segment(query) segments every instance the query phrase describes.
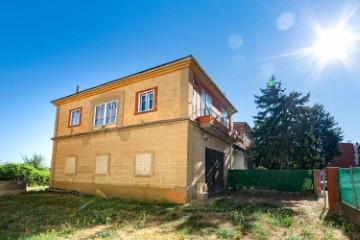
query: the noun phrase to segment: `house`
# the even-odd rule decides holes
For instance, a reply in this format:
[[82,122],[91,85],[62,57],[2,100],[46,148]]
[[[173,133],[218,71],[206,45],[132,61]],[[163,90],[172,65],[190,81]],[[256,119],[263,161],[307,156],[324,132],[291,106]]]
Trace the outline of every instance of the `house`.
[[182,203],[198,198],[203,191],[211,193],[219,192],[226,188],[227,169],[232,168],[234,145],[242,141],[233,128],[233,114],[238,111],[200,66],[192,55],[177,60],[64,97],[51,101],[56,107],[56,116],[53,143],[53,152],[51,166],[50,188],[75,190],[86,193],[96,193],[114,196],[143,199],[167,200]]
[[248,169],[248,165],[246,153],[246,150],[249,149],[254,138],[252,130],[248,123],[244,122],[233,122],[233,127],[238,136],[240,137],[241,141],[239,141],[235,144],[234,145],[233,162],[232,169]]
[[335,157],[333,161],[330,162],[330,167],[337,167],[344,168],[353,167],[357,165],[355,159],[355,152],[354,150],[357,145],[356,144],[354,145],[351,143],[339,143],[342,153],[340,156]]

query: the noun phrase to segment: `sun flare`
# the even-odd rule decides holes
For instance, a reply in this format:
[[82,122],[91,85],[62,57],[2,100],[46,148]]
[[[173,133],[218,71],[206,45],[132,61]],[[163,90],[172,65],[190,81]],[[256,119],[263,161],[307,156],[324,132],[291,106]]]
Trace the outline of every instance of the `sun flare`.
[[323,26],[311,10],[307,11],[299,18],[306,28],[312,32],[314,37],[307,47],[298,48],[282,54],[277,55],[266,59],[275,59],[293,57],[299,62],[300,70],[307,74],[306,82],[311,84],[315,82],[320,78],[326,67],[331,65],[335,67],[338,65],[342,65],[351,78],[360,84],[360,25],[355,21],[351,21],[358,8],[354,7],[345,6],[338,21],[334,20],[332,25]]
[[322,30],[317,33],[318,39],[317,43],[313,46],[313,52],[323,63],[327,62],[331,60],[337,59],[342,61],[346,59],[349,54],[350,46],[354,38],[350,32],[343,29],[338,28],[331,31]]

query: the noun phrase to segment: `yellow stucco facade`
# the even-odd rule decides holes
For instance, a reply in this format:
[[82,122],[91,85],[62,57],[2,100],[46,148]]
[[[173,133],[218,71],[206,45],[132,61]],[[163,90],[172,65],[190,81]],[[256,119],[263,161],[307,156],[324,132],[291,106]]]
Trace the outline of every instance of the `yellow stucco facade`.
[[[201,79],[218,99],[221,104],[228,108],[234,108],[221,92],[201,68],[192,56],[190,56],[152,69],[117,80],[59,99],[52,101],[57,109],[53,142],[53,151],[51,167],[50,187],[54,188],[76,190],[81,192],[141,199],[167,200],[182,203],[188,202],[196,198],[196,184],[205,182],[205,148],[213,149],[224,154],[224,175],[226,184],[226,170],[231,166],[232,152],[231,143],[211,134],[200,128],[193,114],[193,99],[194,95],[193,80],[194,75]],[[114,123],[94,127],[95,107],[99,104],[110,101],[117,101],[116,119]],[[153,111],[138,113],[138,93],[148,89],[156,89],[154,100],[155,107]],[[72,109],[80,109],[80,123],[75,126],[69,126],[70,117]]]

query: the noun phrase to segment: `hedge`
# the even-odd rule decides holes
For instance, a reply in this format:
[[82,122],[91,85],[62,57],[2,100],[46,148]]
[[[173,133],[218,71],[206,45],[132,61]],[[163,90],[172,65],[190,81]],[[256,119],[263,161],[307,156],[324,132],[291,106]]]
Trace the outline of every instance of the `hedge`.
[[26,164],[8,163],[10,164],[0,165],[0,180],[12,180],[25,181],[28,186],[44,186],[48,185],[49,181],[50,172],[49,169],[44,169],[40,170],[33,167],[30,165]]

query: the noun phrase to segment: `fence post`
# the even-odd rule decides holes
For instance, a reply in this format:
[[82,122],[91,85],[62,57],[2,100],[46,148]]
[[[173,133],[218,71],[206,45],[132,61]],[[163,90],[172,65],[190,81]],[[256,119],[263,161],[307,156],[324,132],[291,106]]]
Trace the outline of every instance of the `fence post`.
[[331,210],[336,211],[337,209],[339,199],[338,190],[337,172],[337,168],[333,167],[328,167],[329,168],[326,168],[327,173],[327,177],[328,197],[328,206],[329,210]]
[[314,192],[318,197],[320,196],[322,191],[321,186],[321,170],[319,169],[314,169],[312,170],[313,174],[313,182]]
[[353,174],[352,168],[350,165],[350,176],[352,184],[352,189],[354,201],[354,206],[357,210],[358,206],[357,203],[357,199],[356,195],[355,186]]

